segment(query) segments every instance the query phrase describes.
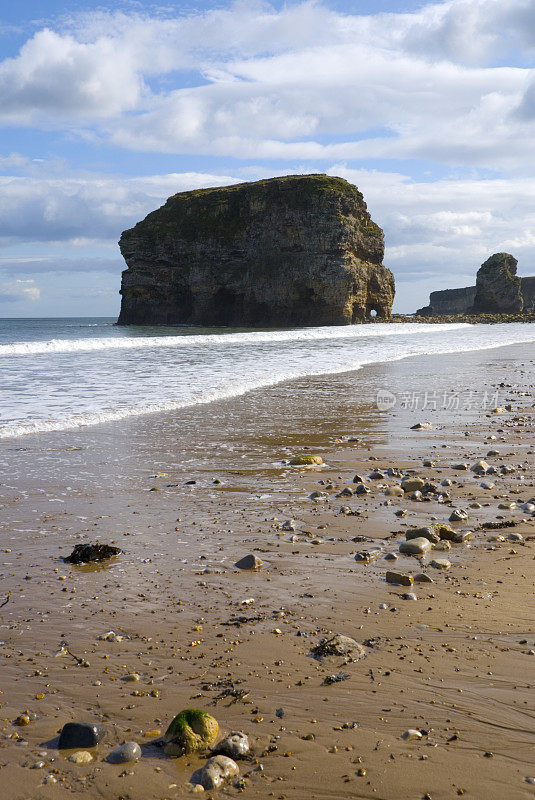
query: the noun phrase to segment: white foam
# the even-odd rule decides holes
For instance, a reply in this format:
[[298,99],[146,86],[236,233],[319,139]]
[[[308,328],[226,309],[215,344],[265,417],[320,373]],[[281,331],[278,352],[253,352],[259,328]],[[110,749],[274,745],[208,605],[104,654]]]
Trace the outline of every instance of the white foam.
[[[240,396],[250,391],[301,378],[355,371],[369,364],[395,361],[417,355],[432,355],[491,349],[511,344],[535,341],[535,327],[521,325],[508,333],[506,325],[499,330],[493,326],[441,326],[431,325],[429,333],[439,333],[440,329],[457,330],[462,327],[470,329],[464,336],[459,330],[457,341],[446,340],[443,335],[438,339],[410,336],[408,342],[397,342],[388,348],[380,343],[366,345],[358,351],[350,347],[337,353],[330,348],[322,354],[308,348],[292,362],[296,368],[288,369],[285,353],[277,347],[270,349],[270,353],[260,352],[255,362],[255,376],[245,380],[237,376],[247,374],[247,362],[231,359],[217,386],[213,383],[210,363],[203,373],[204,384],[186,383],[181,397],[174,399],[165,398],[154,402],[147,402],[148,397],[153,398],[154,392],[145,394],[141,402],[113,408],[100,408],[73,415],[66,411],[76,404],[76,394],[68,398],[59,418],[35,418],[9,422],[0,428],[0,438],[15,437],[35,433],[72,429],[159,412],[165,412]],[[107,397],[105,388],[100,396],[100,402]],[[272,357],[271,372],[266,366]],[[423,333],[422,326],[418,325],[418,331]],[[124,392],[129,383],[123,383]],[[154,389],[161,389],[156,383]]]
[[46,341],[26,341],[0,345],[0,357],[100,351],[118,349],[165,348],[183,348],[264,344],[318,341],[325,340],[357,340],[367,337],[377,337],[431,333],[441,330],[454,330],[471,327],[468,323],[440,324],[436,325],[419,323],[372,323],[354,326],[336,326],[320,328],[309,328],[292,330],[252,331],[233,333],[198,335],[185,334],[177,336],[164,335],[147,337],[110,337],[71,339],[54,339]]

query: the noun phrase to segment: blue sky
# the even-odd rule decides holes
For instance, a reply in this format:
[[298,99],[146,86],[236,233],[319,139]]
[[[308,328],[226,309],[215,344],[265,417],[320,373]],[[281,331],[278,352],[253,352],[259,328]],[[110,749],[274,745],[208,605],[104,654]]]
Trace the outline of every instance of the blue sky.
[[23,0],[0,9],[0,316],[117,315],[122,261],[117,245],[120,233],[177,191],[289,173],[322,172],[344,176],[362,189],[373,217],[384,229],[387,247],[384,261],[397,275],[397,310],[410,311],[426,303],[429,290],[472,284],[478,265],[493,252],[507,250],[519,258],[519,274],[535,274],[535,3],[531,0],[450,0],[434,3],[377,1],[169,3]]

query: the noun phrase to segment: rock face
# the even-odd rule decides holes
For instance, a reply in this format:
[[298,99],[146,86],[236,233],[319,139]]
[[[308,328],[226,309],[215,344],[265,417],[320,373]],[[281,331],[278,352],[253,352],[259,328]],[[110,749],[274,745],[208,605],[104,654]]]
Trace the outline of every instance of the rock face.
[[484,262],[478,271],[476,279],[476,294],[473,307],[473,313],[513,313],[523,311],[523,301],[521,289],[521,280],[516,274],[518,261],[512,255],[505,253],[497,253]]
[[395,291],[394,276],[383,264],[384,242],[383,232],[371,219],[360,191],[343,179],[322,175],[280,177],[246,184],[180,193],[169,198],[165,205],[122,234],[119,245],[129,269],[123,273],[119,324],[185,324],[247,326],[294,326],[348,324],[368,320],[374,311],[379,318],[389,318]]
[[475,299],[476,291],[476,286],[431,292],[430,297],[429,306],[420,309],[417,313],[424,316],[459,314],[467,313],[468,309],[472,307]]
[[519,278],[516,274],[518,261],[511,255],[506,253],[498,253],[489,258],[477,272],[476,286],[431,292],[429,305],[415,312],[420,316],[438,316],[442,315],[498,313],[502,314],[523,312],[532,314],[535,310],[535,277]]

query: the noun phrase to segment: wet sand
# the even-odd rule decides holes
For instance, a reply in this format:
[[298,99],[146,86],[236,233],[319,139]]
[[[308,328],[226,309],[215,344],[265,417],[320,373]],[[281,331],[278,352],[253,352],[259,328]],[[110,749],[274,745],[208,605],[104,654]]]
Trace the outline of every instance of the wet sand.
[[[6,441],[1,444],[0,602],[11,593],[0,613],[1,707],[0,796],[9,800],[72,797],[154,800],[184,796],[199,758],[168,759],[151,743],[183,707],[199,707],[214,713],[224,731],[245,730],[255,751],[251,761],[239,763],[245,785],[207,793],[301,800],[305,798],[527,798],[535,796],[535,766],[535,646],[533,582],[535,519],[518,506],[534,497],[534,361],[530,346],[520,345],[458,356],[421,357],[367,367],[361,372],[282,385],[209,406],[78,431]],[[390,563],[383,555],[397,551],[406,528],[447,520],[453,507],[466,509],[469,519],[451,526],[474,532],[470,542],[419,560],[403,556]],[[108,731],[91,764],[78,767],[56,748],[58,730],[69,720],[103,721]],[[449,477],[452,505],[385,496],[385,486],[399,484],[398,478],[369,479],[372,470],[392,467],[414,472],[435,484]],[[320,639],[339,632],[365,644],[366,657],[347,665],[342,657],[318,661],[309,654]],[[78,542],[116,542],[125,552],[102,566],[72,567],[61,560]],[[515,467],[509,474],[488,476],[496,487],[483,490],[481,477],[451,468],[457,462],[472,464],[493,448],[499,452],[488,463]],[[137,764],[111,765],[103,760],[115,745],[132,738],[143,745],[143,758]],[[435,582],[407,588],[384,583],[386,570],[428,574]],[[317,468],[287,467],[286,459],[305,450],[321,455],[326,464]],[[232,564],[247,552],[261,557],[265,567],[257,573],[237,571]],[[365,477],[370,494],[336,498],[357,473]],[[374,405],[378,388],[393,392],[398,403],[386,412]],[[369,565],[355,562],[355,552],[381,546],[384,553]],[[481,407],[485,393],[513,409],[497,415]],[[28,708],[37,718],[24,728],[13,725],[14,719]],[[481,523],[513,520],[514,527],[488,532]],[[400,739],[409,727],[427,731],[419,742]],[[524,542],[488,542],[494,535],[522,534]],[[428,566],[438,556],[452,561],[447,572]],[[460,394],[459,408],[441,408],[454,391]],[[430,419],[432,430],[411,431],[411,424]],[[68,655],[55,656],[63,642],[87,667]],[[347,680],[324,686],[325,677],[347,673]],[[310,501],[312,491],[328,491],[327,501]],[[295,520],[295,532],[280,530],[288,519]],[[413,408],[427,393],[430,408]],[[113,630],[122,641],[98,639]],[[498,509],[505,502],[517,502],[516,509]],[[122,680],[135,671],[140,682]],[[359,514],[339,514],[343,505]],[[412,590],[418,601],[401,599]]]

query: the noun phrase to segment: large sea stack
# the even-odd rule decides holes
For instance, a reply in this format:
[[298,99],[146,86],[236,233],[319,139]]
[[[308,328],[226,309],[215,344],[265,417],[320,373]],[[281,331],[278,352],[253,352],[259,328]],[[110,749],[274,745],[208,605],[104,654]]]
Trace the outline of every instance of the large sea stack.
[[122,234],[119,245],[128,268],[122,275],[120,324],[186,324],[212,326],[307,326],[349,324],[369,319],[374,311],[378,318],[389,319],[395,291],[394,275],[383,265],[384,243],[383,230],[372,221],[360,190],[343,179],[320,174],[282,177],[250,183],[178,193],[168,199],[165,205]]

